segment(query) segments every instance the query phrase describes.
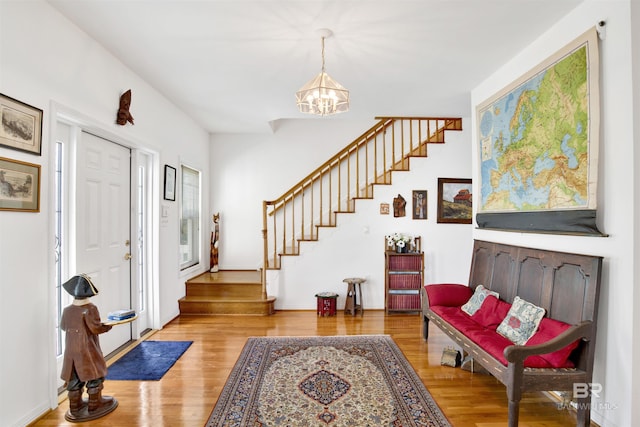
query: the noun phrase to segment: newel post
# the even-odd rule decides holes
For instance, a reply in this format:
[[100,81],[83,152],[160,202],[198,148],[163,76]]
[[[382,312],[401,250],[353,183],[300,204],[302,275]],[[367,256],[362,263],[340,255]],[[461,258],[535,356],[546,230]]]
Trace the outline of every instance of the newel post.
[[267,202],[263,200],[263,227],[262,231],[263,237],[263,265],[261,270],[262,298],[265,299],[267,298],[266,285],[266,271],[269,266],[268,255],[267,227]]

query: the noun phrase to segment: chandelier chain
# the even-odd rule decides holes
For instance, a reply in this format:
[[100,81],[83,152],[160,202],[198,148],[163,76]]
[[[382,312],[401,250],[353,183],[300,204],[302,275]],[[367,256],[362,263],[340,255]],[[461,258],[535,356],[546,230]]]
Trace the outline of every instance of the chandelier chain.
[[324,74],[325,70],[325,37],[323,37],[321,38],[321,42],[322,50],[321,48],[322,62],[322,71]]

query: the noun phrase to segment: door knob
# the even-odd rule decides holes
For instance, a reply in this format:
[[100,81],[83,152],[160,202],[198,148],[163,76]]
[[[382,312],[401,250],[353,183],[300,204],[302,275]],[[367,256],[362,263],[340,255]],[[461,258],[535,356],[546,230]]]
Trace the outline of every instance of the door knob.
[[131,253],[127,253],[124,255],[124,259],[126,260],[130,260],[132,257]]

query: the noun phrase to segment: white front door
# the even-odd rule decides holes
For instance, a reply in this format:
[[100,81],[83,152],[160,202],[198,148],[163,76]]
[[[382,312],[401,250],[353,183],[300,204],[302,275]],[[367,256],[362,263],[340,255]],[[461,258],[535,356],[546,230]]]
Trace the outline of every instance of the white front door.
[[[102,319],[106,320],[108,313],[115,310],[132,308],[131,281],[131,196],[131,153],[130,149],[83,131],[76,145],[76,177],[75,222],[76,272],[89,274],[100,293],[91,299],[100,312]],[[132,339],[131,323],[114,326],[111,331],[100,335],[100,343],[105,356]]]

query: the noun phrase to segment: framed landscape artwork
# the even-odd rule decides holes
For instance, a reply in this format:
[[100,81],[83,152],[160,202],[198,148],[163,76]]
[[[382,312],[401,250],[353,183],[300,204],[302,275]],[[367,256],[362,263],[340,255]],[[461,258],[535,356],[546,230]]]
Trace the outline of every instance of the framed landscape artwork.
[[29,212],[39,212],[40,167],[40,165],[33,164],[5,158],[0,158],[0,210],[20,211]]
[[437,218],[437,223],[450,223],[471,224],[472,220],[472,179],[450,178],[438,178],[438,195]]
[[41,155],[42,133],[42,121],[43,111],[2,94],[0,94],[0,145],[14,149],[27,152],[32,154]]

